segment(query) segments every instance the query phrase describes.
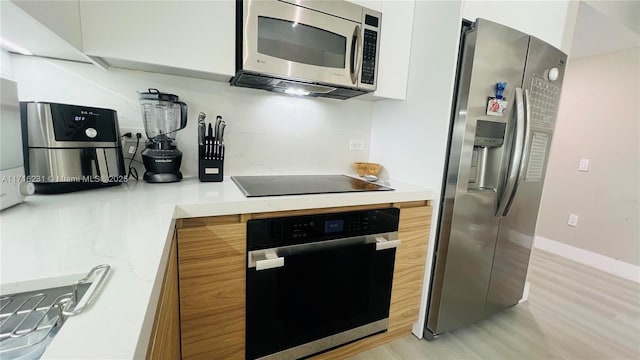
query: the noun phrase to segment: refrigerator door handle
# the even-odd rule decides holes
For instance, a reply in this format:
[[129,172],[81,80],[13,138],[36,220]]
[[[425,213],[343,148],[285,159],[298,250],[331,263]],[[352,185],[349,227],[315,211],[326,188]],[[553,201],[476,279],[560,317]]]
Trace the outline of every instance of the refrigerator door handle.
[[523,151],[519,167],[518,175],[513,192],[513,193],[509,202],[507,205],[503,216],[507,216],[509,212],[514,199],[525,172],[525,167],[528,160],[529,150],[528,146],[530,142],[531,132],[530,109],[530,97],[529,90],[525,88],[524,93],[524,108],[525,112],[524,121],[524,136]]
[[502,217],[507,215],[516,192],[520,177],[520,173],[524,163],[524,148],[526,144],[527,130],[527,120],[525,119],[526,109],[522,88],[515,88],[516,112],[516,121],[514,135],[513,149],[509,165],[507,177],[504,188],[498,200],[498,208],[496,213],[496,217]]

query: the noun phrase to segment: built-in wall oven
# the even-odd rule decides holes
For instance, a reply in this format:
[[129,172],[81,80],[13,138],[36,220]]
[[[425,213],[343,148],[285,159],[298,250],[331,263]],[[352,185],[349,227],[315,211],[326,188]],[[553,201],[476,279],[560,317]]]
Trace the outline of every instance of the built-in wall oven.
[[247,224],[246,352],[246,359],[289,359],[306,357],[364,337],[387,331],[396,247],[401,243],[398,239],[399,208],[371,210],[251,220]]

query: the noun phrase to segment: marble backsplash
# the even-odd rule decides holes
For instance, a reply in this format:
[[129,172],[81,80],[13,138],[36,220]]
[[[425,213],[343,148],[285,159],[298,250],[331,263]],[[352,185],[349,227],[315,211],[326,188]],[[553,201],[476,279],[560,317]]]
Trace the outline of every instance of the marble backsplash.
[[[143,128],[137,93],[152,88],[178,95],[188,106],[188,126],[177,134],[178,147],[184,152],[182,170],[185,176],[197,176],[197,117],[199,112],[205,112],[210,120],[214,120],[216,115],[222,115],[228,124],[225,136],[226,144],[225,175],[286,174],[328,174],[353,173],[351,162],[368,161],[373,103],[354,99],[345,101],[311,98],[297,98],[258,90],[230,87],[227,83],[169,75],[113,68],[105,71],[89,64],[10,54],[11,64],[3,64],[3,70],[9,69],[18,83],[20,101],[46,101],[109,108],[118,111],[120,128]],[[365,151],[349,151],[349,139],[362,139],[365,143]]]

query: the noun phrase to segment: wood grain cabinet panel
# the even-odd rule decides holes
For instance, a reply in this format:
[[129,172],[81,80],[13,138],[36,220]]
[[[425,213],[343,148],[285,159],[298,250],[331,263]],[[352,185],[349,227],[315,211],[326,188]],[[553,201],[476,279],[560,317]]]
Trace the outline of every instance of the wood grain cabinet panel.
[[176,246],[177,247],[176,236],[174,235],[166,268],[164,278],[153,327],[146,358],[150,360],[175,360],[180,359],[181,355],[180,348],[180,329],[179,306],[178,284],[177,267],[178,264]]
[[421,297],[424,272],[431,219],[431,207],[424,207],[402,208],[400,214],[400,221],[398,238],[402,241],[396,252],[396,260],[394,272],[388,332],[392,333],[398,331],[408,334],[411,330],[413,323],[417,320]]
[[[253,218],[305,215],[315,213],[326,213],[330,209],[319,209],[290,212],[239,215],[179,220],[178,225],[178,267],[182,353],[183,359],[245,359],[245,316],[246,220]],[[398,236],[401,241],[396,253],[388,331],[313,357],[320,359],[341,359],[409,334],[418,315],[431,219],[431,206],[425,201],[358,207],[332,208],[334,212],[398,206],[401,210]]]
[[182,355],[183,359],[244,359],[245,319],[245,293],[246,224],[237,218],[228,217],[222,221],[214,218],[210,221],[182,221],[178,231],[178,249],[181,323]]

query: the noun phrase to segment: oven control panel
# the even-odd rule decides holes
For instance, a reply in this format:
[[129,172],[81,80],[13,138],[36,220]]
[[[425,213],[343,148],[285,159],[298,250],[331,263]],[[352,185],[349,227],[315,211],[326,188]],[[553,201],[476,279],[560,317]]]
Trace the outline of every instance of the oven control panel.
[[398,231],[399,215],[399,208],[387,208],[382,209],[301,216],[253,220],[247,221],[247,243],[248,251],[274,247],[308,243],[313,242],[381,233],[393,232]]

